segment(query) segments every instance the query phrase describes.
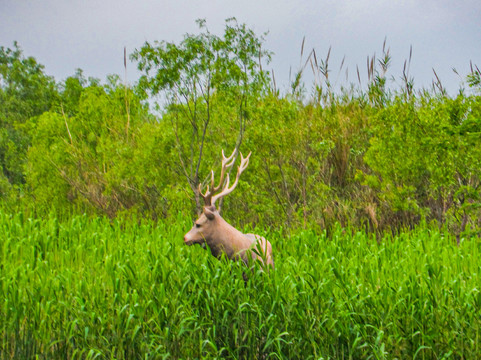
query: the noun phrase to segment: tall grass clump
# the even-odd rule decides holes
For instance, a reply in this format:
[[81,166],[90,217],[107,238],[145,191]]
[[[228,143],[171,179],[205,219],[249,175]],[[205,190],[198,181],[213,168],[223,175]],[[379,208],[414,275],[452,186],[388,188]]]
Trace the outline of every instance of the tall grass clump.
[[479,343],[481,294],[479,290],[481,240],[461,241],[458,247],[452,238],[425,227],[379,242],[363,233],[337,227],[328,238],[325,232],[299,231],[287,237],[276,231],[262,232],[273,243],[276,266],[275,271],[261,272],[259,268],[247,273],[248,281],[243,280],[244,267],[226,260],[218,261],[201,248],[182,246],[182,236],[189,226],[183,215],[169,222],[131,224],[113,220],[77,216],[63,222],[51,215],[43,219],[28,218],[21,213],[13,215],[0,213],[0,297],[0,358],[78,359],[243,358],[317,359],[322,358],[363,359],[419,358],[478,358],[481,354]]

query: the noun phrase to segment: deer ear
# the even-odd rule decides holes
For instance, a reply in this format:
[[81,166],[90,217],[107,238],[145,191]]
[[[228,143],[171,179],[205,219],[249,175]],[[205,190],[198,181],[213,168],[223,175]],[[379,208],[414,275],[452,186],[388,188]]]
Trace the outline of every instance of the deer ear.
[[204,213],[209,220],[213,220],[215,217],[215,212],[216,210],[214,206],[205,206],[204,209]]

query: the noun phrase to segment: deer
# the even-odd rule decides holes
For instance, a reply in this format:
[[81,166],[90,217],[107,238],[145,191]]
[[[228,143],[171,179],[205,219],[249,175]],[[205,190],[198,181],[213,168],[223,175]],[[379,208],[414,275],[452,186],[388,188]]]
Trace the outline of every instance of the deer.
[[229,158],[224,155],[223,149],[222,156],[220,179],[218,185],[215,186],[214,173],[211,169],[211,184],[207,186],[205,192],[202,194],[202,184],[199,184],[198,191],[204,202],[202,213],[195,222],[191,230],[184,235],[184,244],[190,246],[190,245],[199,244],[204,247],[208,246],[213,256],[220,259],[224,254],[228,259],[235,260],[240,260],[247,265],[251,259],[255,261],[260,261],[264,268],[268,265],[274,269],[274,264],[272,254],[272,247],[269,241],[260,235],[248,233],[244,234],[228,223],[222,218],[216,206],[216,202],[220,199],[231,193],[236,187],[243,171],[247,168],[252,151],[245,159],[240,153],[241,160],[237,170],[237,174],[234,183],[229,187],[230,180],[229,175],[225,173],[234,165],[236,148]]

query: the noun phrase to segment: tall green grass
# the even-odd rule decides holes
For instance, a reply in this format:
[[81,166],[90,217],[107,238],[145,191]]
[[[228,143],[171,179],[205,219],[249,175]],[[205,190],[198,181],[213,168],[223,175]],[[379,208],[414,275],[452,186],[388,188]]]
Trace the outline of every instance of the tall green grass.
[[451,358],[477,358],[481,356],[480,341],[481,267],[479,238],[465,241],[457,248],[453,239],[428,229],[420,229],[378,242],[362,233],[353,233],[339,227],[331,236],[305,231],[286,237],[275,231],[263,233],[274,245],[276,269],[267,273],[252,271],[245,283],[242,275],[246,268],[228,261],[219,261],[199,247],[185,247],[181,238],[190,226],[185,218],[179,217],[175,223],[142,224],[138,225],[96,218],[78,217],[60,222],[55,218],[35,219],[0,213],[0,293],[2,301],[0,311],[0,358],[81,359],[241,358],[325,359],[402,358],[430,359]]

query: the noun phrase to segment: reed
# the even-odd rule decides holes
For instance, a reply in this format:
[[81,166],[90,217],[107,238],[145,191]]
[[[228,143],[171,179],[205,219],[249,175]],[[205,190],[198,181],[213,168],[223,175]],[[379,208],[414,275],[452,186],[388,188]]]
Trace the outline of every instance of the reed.
[[243,279],[244,266],[227,261],[218,261],[200,248],[182,246],[182,236],[191,224],[181,215],[175,223],[135,224],[78,216],[61,222],[52,216],[41,219],[26,218],[22,213],[13,215],[0,213],[1,260],[0,291],[2,302],[0,312],[0,358],[80,359],[221,358],[280,358],[284,359],[337,358],[349,359],[434,358],[476,358],[480,356],[479,342],[481,294],[479,290],[481,240],[463,241],[458,248],[453,239],[428,228],[422,228],[379,242],[363,233],[337,227],[328,238],[326,234],[300,231],[286,238],[280,232],[255,229],[273,243],[276,269],[268,273],[254,271],[246,283]]

